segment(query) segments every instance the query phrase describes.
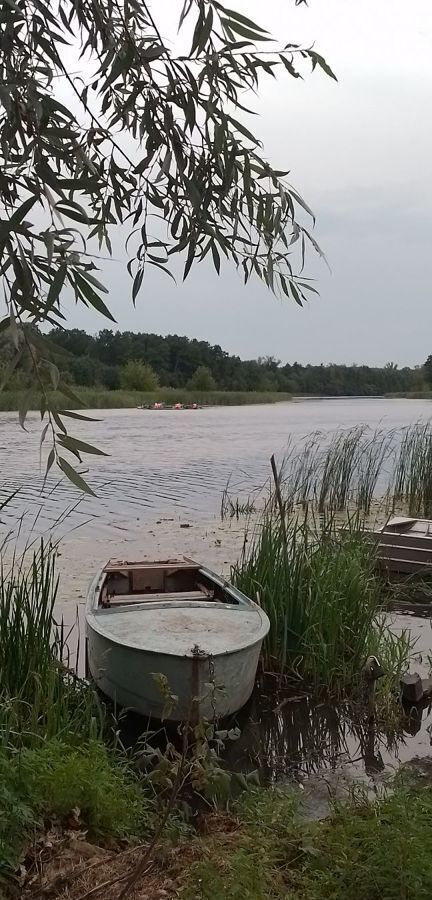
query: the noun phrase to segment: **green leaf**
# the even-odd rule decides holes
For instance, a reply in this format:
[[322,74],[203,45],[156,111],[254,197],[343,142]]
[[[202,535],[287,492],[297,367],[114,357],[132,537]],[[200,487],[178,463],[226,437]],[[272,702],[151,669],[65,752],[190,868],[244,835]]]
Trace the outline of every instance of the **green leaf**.
[[80,269],[80,273],[84,279],[88,281],[93,285],[103,292],[107,294],[110,292],[97,278],[95,278],[92,274],[86,270]]
[[60,379],[60,373],[57,367],[52,361],[46,360],[46,365],[49,371],[52,384],[54,390],[57,390],[59,385]]
[[104,302],[91,286],[82,276],[78,270],[74,270],[75,282],[80,294],[82,294],[91,306],[107,318],[116,323],[115,319]]
[[45,475],[45,480],[55,460],[55,453],[53,447],[48,454],[46,470]]
[[62,382],[60,386],[60,392],[66,396],[80,407],[84,406],[84,402],[73,390],[68,384]]
[[186,279],[194,260],[196,244],[194,240],[190,238],[188,253],[183,275],[183,281]]
[[48,310],[52,308],[58,301],[65,279],[67,271],[67,266],[63,263],[56,272],[50,286],[48,293],[46,302]]
[[140,268],[136,274],[134,280],[132,290],[132,295],[133,303],[135,303],[138,294],[142,284],[144,273],[144,269]]
[[25,394],[20,404],[19,413],[19,423],[22,429],[26,430],[25,426],[25,422],[27,414],[29,409],[29,405],[33,396],[33,388],[30,388]]
[[308,53],[312,61],[312,69],[314,70],[317,65],[330,77],[336,81],[338,80],[336,76],[324,58],[319,54],[315,51],[310,50]]
[[74,419],[84,421],[99,422],[103,420],[98,419],[88,416],[77,413],[73,411],[63,409],[59,409],[58,412],[60,416],[65,416]]
[[11,305],[9,313],[10,325],[10,330],[13,342],[16,350],[19,351],[19,336],[18,329],[15,317],[13,310]]
[[210,36],[212,30],[213,24],[213,11],[210,5],[205,21],[199,35],[199,39],[197,49],[197,53],[202,52],[205,48]]
[[214,241],[212,241],[211,245],[211,249],[213,260],[214,266],[218,275],[220,274],[220,255]]
[[219,9],[223,11],[226,16],[230,19],[234,19],[242,23],[253,31],[260,32],[264,34],[268,34],[269,32],[261,27],[251,20],[237,11],[225,7],[218,3],[213,4]]
[[60,456],[58,456],[58,465],[73,485],[77,487],[81,491],[94,497],[97,495],[94,492],[86,482],[72,466],[67,460]]
[[85,453],[101,456],[108,456],[108,454],[101,450],[85,442],[72,437],[68,435],[61,435],[59,439],[64,447],[72,452]]
[[226,19],[221,17],[221,22],[225,27],[234,32],[235,32],[253,43],[273,40],[269,37],[266,37],[262,34],[249,29],[235,21],[231,19]]

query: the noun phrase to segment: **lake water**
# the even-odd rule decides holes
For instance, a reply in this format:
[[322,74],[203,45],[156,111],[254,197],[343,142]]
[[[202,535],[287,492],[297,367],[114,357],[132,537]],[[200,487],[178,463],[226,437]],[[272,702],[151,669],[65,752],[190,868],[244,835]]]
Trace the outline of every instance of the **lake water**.
[[100,416],[101,422],[70,422],[71,433],[105,450],[108,457],[86,457],[87,477],[98,498],[84,497],[54,471],[43,491],[43,476],[39,463],[40,422],[35,414],[29,415],[26,433],[19,427],[15,413],[0,413],[0,501],[16,491],[17,495],[0,514],[3,529],[9,527],[25,512],[38,519],[37,529],[41,531],[57,524],[57,534],[63,534],[80,525],[87,534],[91,522],[91,534],[112,537],[120,530],[135,528],[137,522],[149,522],[162,516],[186,516],[195,520],[207,519],[218,512],[223,490],[229,478],[232,494],[253,490],[264,483],[269,474],[269,458],[273,452],[280,457],[289,443],[300,445],[305,435],[319,430],[324,443],[335,430],[365,423],[372,427],[399,428],[419,420],[427,421],[432,414],[432,405],[429,401],[374,399],[341,399],[337,400],[310,400],[261,406],[223,407],[186,411],[109,410],[88,414]]

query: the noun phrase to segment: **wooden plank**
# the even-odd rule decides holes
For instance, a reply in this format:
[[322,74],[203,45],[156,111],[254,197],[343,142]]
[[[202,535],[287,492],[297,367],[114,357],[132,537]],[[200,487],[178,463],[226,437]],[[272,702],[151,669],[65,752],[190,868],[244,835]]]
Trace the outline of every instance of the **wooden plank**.
[[178,600],[206,600],[211,599],[200,591],[185,591],[181,592],[160,593],[142,594],[119,594],[109,598],[109,605],[120,605],[124,603],[130,604],[131,603],[147,601],[163,601],[167,600],[171,601]]
[[172,573],[178,570],[184,571],[182,570],[196,571],[200,568],[198,565],[180,561],[179,562],[161,563],[148,562],[134,563],[123,562],[118,564],[108,563],[103,570],[105,573],[138,571],[139,570],[145,571],[150,569],[153,570],[162,571],[161,570]]

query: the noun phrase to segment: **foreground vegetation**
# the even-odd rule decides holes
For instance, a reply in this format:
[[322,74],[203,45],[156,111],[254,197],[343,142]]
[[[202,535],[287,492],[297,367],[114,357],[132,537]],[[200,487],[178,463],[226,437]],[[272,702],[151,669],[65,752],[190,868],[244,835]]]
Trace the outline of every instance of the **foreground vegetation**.
[[220,818],[208,836],[195,845],[191,854],[192,861],[181,876],[180,900],[324,900],[428,900],[432,893],[432,831],[430,827],[432,812],[432,787],[401,784],[383,800],[372,802],[360,790],[353,794],[351,801],[335,809],[330,817],[322,821],[308,822],[302,818],[300,805],[289,792],[282,793],[266,790],[247,793],[238,805],[236,819]]
[[16,558],[7,569],[2,563],[0,579],[0,874],[4,875],[15,868],[35,829],[42,830],[44,821],[56,817],[60,820],[77,810],[83,828],[89,829],[89,836],[136,837],[144,834],[152,819],[151,798],[123,758],[115,750],[103,709],[94,691],[69,668],[64,629],[55,623],[54,608],[58,585],[55,569],[55,548],[43,545],[30,555],[30,563]]
[[[79,388],[76,393],[80,401],[80,405],[72,403],[72,408],[93,409],[107,409],[136,408],[141,405],[149,405],[160,402],[169,406],[179,402],[186,404],[197,403],[201,406],[235,406],[251,404],[263,404],[287,401],[292,399],[291,395],[282,393],[272,393],[216,391],[198,391],[164,388],[158,389],[150,392],[121,390],[109,390],[101,388]],[[0,411],[15,411],[20,408],[23,400],[23,392],[19,390],[0,391]],[[71,401],[63,396],[60,392],[53,392],[49,396],[61,408],[67,404],[71,405]],[[38,409],[38,398],[35,394],[34,401],[31,396],[27,399],[29,409]]]

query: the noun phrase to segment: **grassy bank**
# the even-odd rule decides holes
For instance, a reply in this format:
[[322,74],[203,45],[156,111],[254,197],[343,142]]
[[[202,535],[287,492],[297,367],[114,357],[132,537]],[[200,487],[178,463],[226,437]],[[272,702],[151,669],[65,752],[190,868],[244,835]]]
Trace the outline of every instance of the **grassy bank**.
[[[112,390],[89,388],[74,388],[75,392],[82,402],[82,408],[93,409],[104,409],[135,408],[141,405],[152,404],[156,402],[161,402],[169,406],[179,402],[186,404],[197,403],[201,406],[233,406],[274,403],[292,400],[292,395],[280,392],[270,392],[194,391],[166,388],[161,388],[154,392],[146,393],[138,391]],[[19,409],[23,398],[23,394],[14,390],[0,392],[0,411],[15,411]],[[59,408],[71,408],[71,400],[56,392],[51,396]],[[29,409],[39,409],[39,395],[35,396],[34,400],[30,400]]]
[[371,803],[360,793],[324,821],[308,822],[303,819],[298,803],[289,793],[279,794],[268,789],[246,794],[236,808],[236,816],[215,817],[208,827],[208,835],[195,843],[183,856],[183,868],[179,875],[180,887],[176,896],[184,900],[334,900],[428,900],[432,894],[432,790],[431,786],[408,787],[401,783],[385,799]]

